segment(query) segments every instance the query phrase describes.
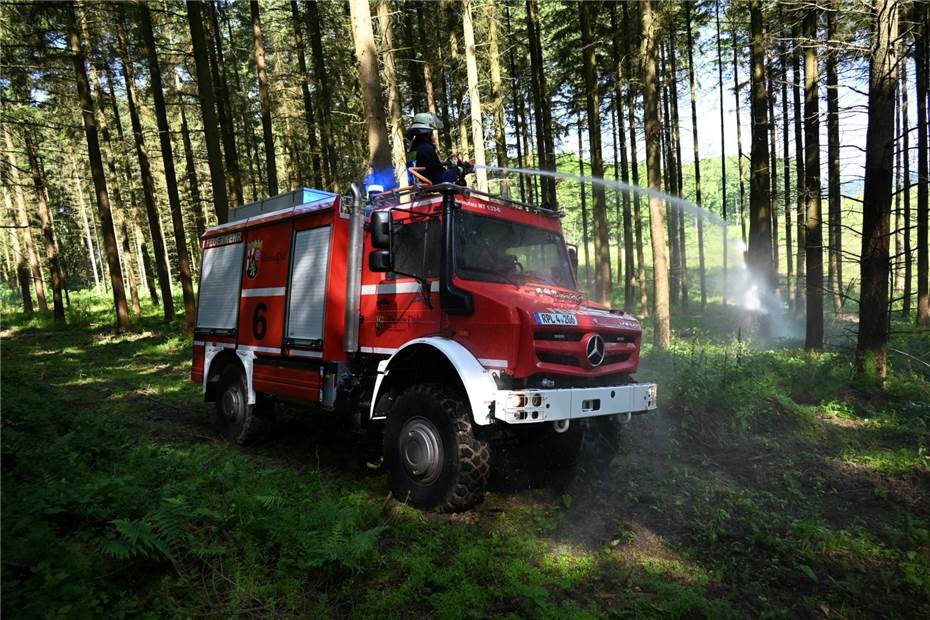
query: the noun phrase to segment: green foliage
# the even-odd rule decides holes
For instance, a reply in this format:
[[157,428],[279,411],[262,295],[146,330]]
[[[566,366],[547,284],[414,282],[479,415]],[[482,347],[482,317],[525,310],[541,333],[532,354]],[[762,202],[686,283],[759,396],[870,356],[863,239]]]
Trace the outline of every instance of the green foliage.
[[[352,443],[311,412],[284,410],[287,432],[252,450],[239,450],[212,438],[210,405],[201,404],[198,386],[188,382],[190,339],[148,307],[136,333],[110,332],[109,299],[81,292],[71,300],[85,308],[88,328],[62,328],[5,314],[2,355],[2,574],[5,610],[10,617],[256,615],[387,617],[743,617],[812,615],[824,604],[842,615],[918,617],[930,609],[930,563],[926,505],[914,491],[927,472],[929,387],[919,365],[895,356],[885,394],[855,383],[850,352],[813,355],[791,349],[761,349],[752,336],[726,340],[734,319],[723,311],[703,318],[676,318],[676,346],[668,352],[647,351],[639,378],[659,380],[662,411],[633,420],[614,462],[582,461],[579,475],[566,489],[492,490],[483,507],[465,515],[437,517],[385,500],[384,480],[351,465]],[[892,345],[914,356],[925,355],[926,341],[900,335]]]

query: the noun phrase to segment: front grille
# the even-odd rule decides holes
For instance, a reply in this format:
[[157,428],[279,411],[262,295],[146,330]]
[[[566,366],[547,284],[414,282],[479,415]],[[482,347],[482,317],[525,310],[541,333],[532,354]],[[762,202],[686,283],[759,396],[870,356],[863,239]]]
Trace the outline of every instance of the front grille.
[[533,339],[547,341],[562,341],[566,342],[575,341],[580,341],[585,333],[580,331],[574,332],[544,331],[540,330],[535,332]]
[[[581,340],[587,332],[581,331],[547,331],[539,330],[534,333],[534,339],[542,341],[571,342],[576,342]],[[600,332],[600,334],[606,343],[631,343],[635,342],[635,336],[620,333]]]
[[580,366],[580,363],[576,357],[570,355],[542,352],[537,352],[538,359],[542,362],[570,366]]
[[633,343],[636,337],[629,335],[617,333],[601,333],[601,335],[607,343]]
[[606,356],[602,364],[603,365],[608,365],[620,363],[624,362],[628,360],[630,355],[625,353],[623,354],[618,354]]

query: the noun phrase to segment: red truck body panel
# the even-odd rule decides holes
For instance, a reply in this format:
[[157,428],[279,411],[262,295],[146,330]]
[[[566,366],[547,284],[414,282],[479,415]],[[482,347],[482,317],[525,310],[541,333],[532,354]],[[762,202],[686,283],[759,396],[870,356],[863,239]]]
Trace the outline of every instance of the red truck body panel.
[[[542,373],[562,376],[591,378],[636,372],[642,332],[637,321],[589,302],[578,291],[529,282],[522,284],[467,280],[454,275],[453,284],[473,296],[474,312],[467,315],[447,314],[440,309],[439,278],[429,278],[429,305],[417,279],[370,271],[366,258],[373,249],[366,223],[359,309],[359,353],[387,357],[412,340],[436,335],[458,341],[485,366],[519,379]],[[206,345],[234,348],[255,354],[254,389],[303,401],[319,401],[322,389],[322,364],[344,362],[350,358],[343,349],[349,222],[337,196],[328,207],[312,209],[294,208],[213,228],[202,237],[207,252],[212,240],[227,239],[230,233],[241,233],[244,247],[235,335],[197,335],[194,345],[191,380],[203,383]],[[311,346],[287,338],[288,309],[303,302],[290,296],[295,236],[298,232],[330,226],[328,263],[318,267],[327,270],[322,344]],[[496,203],[473,196],[462,195],[455,197],[462,210],[542,228],[562,235],[561,221],[556,216]],[[442,211],[442,196],[433,196],[406,204],[391,204],[396,218],[436,216]],[[593,334],[601,334],[605,343],[605,363],[594,367],[586,361],[586,345]],[[572,313],[578,324],[567,327],[536,324],[538,313]]]

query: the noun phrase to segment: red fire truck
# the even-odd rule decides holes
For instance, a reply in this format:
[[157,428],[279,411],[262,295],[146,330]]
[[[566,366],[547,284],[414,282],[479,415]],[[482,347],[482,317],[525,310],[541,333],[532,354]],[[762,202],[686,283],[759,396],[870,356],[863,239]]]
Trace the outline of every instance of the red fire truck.
[[234,209],[229,222],[207,230],[202,239],[203,255],[191,379],[201,385],[206,401],[215,402],[217,430],[232,443],[246,444],[258,437],[279,400],[313,405],[352,418],[356,425],[382,432],[383,461],[394,497],[420,507],[448,511],[466,509],[481,499],[491,467],[490,443],[500,436],[532,437],[547,459],[573,459],[586,425],[621,420],[656,408],[656,386],[633,381],[639,359],[641,328],[635,317],[595,304],[578,292],[571,255],[564,241],[559,212],[447,184],[365,196],[354,186],[352,199],[308,188]]

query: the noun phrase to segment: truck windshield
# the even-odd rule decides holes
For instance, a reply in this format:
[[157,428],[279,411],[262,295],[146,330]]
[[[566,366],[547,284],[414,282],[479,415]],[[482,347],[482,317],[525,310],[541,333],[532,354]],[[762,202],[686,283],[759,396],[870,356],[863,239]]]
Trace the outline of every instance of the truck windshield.
[[520,284],[535,282],[575,290],[575,284],[563,238],[557,233],[540,228],[493,217],[484,216],[462,210],[455,212],[455,262],[457,275],[465,279]]

